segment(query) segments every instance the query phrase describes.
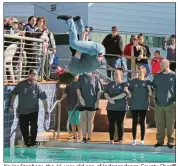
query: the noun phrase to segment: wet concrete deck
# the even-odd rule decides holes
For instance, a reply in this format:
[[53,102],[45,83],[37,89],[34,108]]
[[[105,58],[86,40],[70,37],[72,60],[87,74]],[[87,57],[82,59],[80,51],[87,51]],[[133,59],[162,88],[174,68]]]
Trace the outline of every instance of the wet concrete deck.
[[[108,143],[109,139],[109,133],[103,132],[93,132],[91,140],[92,143]],[[156,129],[148,129],[146,130],[145,141],[145,145],[152,145],[156,144]],[[37,139],[41,141],[50,141],[54,140],[53,133],[54,132],[48,132],[46,133],[42,133],[38,135]],[[57,139],[58,142],[76,142],[76,140],[70,140],[68,139],[69,135],[69,133],[65,132],[61,132],[60,135],[60,139]],[[123,143],[126,144],[131,144],[132,138],[132,133],[130,132],[125,132],[124,135]],[[140,131],[138,131],[137,134],[137,142],[139,145],[140,141]],[[167,143],[167,138],[165,138],[165,146]],[[117,144],[116,142],[115,144]],[[57,133],[56,134],[57,136]]]

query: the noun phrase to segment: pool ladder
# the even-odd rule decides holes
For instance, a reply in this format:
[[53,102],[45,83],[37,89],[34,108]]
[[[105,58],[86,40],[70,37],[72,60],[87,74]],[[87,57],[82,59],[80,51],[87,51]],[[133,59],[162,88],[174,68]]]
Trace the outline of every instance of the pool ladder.
[[[53,132],[53,136],[54,140],[60,139],[60,129],[61,115],[61,101],[60,100],[56,100],[56,101],[51,109],[50,108],[49,115],[49,119],[47,120],[44,119],[44,122],[43,126],[45,131],[48,132]],[[58,104],[58,115],[57,120],[58,118],[57,131],[57,135],[55,131],[55,130],[48,129],[50,128],[50,123],[51,119],[50,121],[50,116],[53,111]]]

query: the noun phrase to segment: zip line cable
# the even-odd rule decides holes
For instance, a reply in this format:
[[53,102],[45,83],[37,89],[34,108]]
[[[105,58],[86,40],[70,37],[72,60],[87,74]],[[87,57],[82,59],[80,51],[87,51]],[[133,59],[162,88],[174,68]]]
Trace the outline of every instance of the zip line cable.
[[36,3],[31,3],[31,4],[40,8],[48,12],[57,16],[59,15],[55,13],[50,11],[51,10],[48,10],[40,6],[35,4]]
[[[60,14],[57,14],[53,12],[51,12],[51,11],[44,8],[34,3],[29,2],[29,3],[42,9],[54,15],[58,16]],[[170,35],[168,34],[160,34],[150,33],[146,33],[144,34],[152,35],[156,35],[160,36],[160,37],[164,35],[165,36],[166,35]],[[107,30],[95,29],[96,32],[108,32],[109,31],[110,33],[110,30]],[[121,31],[120,32],[124,33],[135,34],[140,32],[129,32],[125,31]]]

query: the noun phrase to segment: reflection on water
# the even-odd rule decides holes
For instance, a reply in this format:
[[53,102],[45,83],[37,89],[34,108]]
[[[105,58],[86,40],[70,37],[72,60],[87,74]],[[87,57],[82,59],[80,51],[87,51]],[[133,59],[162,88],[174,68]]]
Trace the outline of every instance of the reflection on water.
[[68,149],[48,148],[5,148],[4,151],[4,162],[175,162],[175,154],[148,153],[138,152],[131,152],[113,151],[109,151],[101,150],[103,151],[96,150],[92,150],[86,149],[88,150],[74,149]]

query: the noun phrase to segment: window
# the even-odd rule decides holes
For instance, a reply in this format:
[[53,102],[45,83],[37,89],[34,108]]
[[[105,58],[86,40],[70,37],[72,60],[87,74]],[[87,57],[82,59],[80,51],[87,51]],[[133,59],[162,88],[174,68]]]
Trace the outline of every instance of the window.
[[144,39],[145,37],[145,43],[150,47],[155,47],[162,48],[164,40],[164,37],[149,36],[145,36]]
[[107,35],[109,34],[107,33],[93,32],[92,32],[89,38],[91,38],[91,40],[99,43],[103,43],[102,42],[106,36]]
[[69,45],[69,34],[54,34],[54,38],[56,43],[56,45]]
[[[151,35],[147,36],[146,35],[144,36],[145,40],[145,45],[146,43],[149,47],[153,47],[162,48],[164,41],[164,37],[156,36],[149,36]],[[56,43],[56,45],[69,45],[69,34],[55,34],[54,36]],[[99,43],[103,43],[102,42],[106,36],[106,35],[110,34],[106,32],[92,32],[89,37],[91,40]],[[130,43],[131,34],[127,34],[122,33],[118,34],[122,37],[124,48],[126,44]],[[171,44],[171,40],[170,41],[169,39],[168,44]]]

